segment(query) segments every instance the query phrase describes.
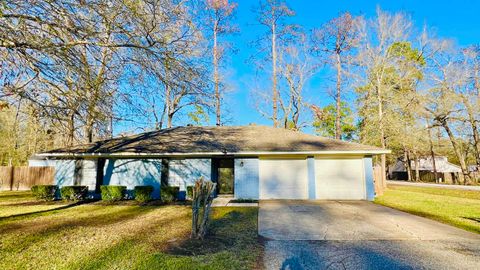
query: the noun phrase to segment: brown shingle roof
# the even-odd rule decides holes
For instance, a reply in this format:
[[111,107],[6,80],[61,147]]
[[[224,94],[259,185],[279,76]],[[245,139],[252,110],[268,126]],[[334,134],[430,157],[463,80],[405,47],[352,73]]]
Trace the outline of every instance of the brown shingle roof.
[[142,133],[137,135],[116,138],[98,142],[53,150],[42,155],[57,154],[106,154],[125,153],[162,154],[213,153],[227,153],[232,154],[250,152],[292,152],[353,151],[369,153],[385,151],[376,147],[326,138],[288,130],[263,126],[250,126],[195,127],[177,127]]

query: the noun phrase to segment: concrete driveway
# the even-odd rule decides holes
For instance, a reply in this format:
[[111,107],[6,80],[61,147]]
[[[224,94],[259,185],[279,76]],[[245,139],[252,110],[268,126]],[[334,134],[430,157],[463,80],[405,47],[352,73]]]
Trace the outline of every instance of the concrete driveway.
[[364,201],[285,201],[261,201],[259,213],[259,234],[266,239],[264,264],[267,269],[418,269],[480,269],[480,235],[472,233],[430,220]]

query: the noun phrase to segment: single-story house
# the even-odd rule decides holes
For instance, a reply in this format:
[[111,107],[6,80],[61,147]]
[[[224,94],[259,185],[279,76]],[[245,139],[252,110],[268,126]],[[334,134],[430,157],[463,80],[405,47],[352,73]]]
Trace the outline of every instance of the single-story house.
[[[434,171],[433,160],[431,156],[421,157],[418,160],[418,168],[420,176],[420,180],[428,182],[435,182],[435,170],[437,174],[437,178],[439,182],[449,183],[453,183],[457,182],[463,178],[462,172],[461,168],[457,165],[448,162],[448,158],[444,156],[435,156],[435,169]],[[403,157],[398,158],[396,163],[393,164],[389,170],[390,178],[394,180],[408,180],[408,175],[407,171]],[[410,160],[411,167],[412,171],[412,175],[415,175],[416,165],[414,160]]]
[[248,125],[250,126],[195,127],[191,126],[177,127],[142,133],[134,136],[120,137],[93,143],[64,148],[38,154],[29,161],[29,166],[56,166],[55,181],[57,185],[87,185],[90,189],[98,192],[100,185],[125,185],[129,190],[138,185],[153,185],[155,190],[154,196],[159,196],[159,190],[162,183],[179,187],[182,192],[201,176],[216,182],[218,194],[230,194],[239,199],[322,199],[373,200],[374,194],[372,156],[390,151],[376,147],[310,135],[299,132],[263,126]]

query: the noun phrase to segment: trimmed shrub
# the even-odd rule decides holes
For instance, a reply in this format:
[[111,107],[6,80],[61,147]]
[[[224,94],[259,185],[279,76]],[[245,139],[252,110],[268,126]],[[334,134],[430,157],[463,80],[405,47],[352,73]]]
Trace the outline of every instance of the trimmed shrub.
[[134,188],[134,192],[135,200],[142,203],[152,200],[152,194],[154,189],[153,186],[149,185],[145,186],[135,186]]
[[189,199],[193,199],[193,190],[194,186],[187,186],[187,198]]
[[121,200],[125,198],[126,190],[126,186],[125,186],[104,185],[100,186],[102,200],[109,201],[114,202],[112,201],[117,201]]
[[177,199],[178,198],[179,188],[180,187],[170,186],[162,186],[161,189],[161,200],[166,203],[171,202]]
[[63,200],[74,201],[82,201],[86,199],[88,192],[88,187],[86,186],[63,186],[65,187],[61,187],[60,191],[61,197]]
[[33,185],[31,189],[32,192],[35,197],[40,200],[51,201],[55,200],[55,196],[57,189],[58,189],[56,185]]

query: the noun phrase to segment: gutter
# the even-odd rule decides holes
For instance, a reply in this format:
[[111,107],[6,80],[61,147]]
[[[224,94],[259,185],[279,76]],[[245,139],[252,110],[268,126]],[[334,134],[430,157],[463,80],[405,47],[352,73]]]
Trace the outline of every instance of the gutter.
[[289,152],[285,151],[281,152],[258,151],[232,152],[206,152],[184,153],[131,153],[127,152],[111,153],[40,153],[35,156],[49,158],[47,157],[69,158],[115,158],[138,157],[194,157],[217,156],[267,156],[290,155],[369,155],[390,154],[392,150],[382,149],[376,150],[359,150],[337,151],[301,151]]

